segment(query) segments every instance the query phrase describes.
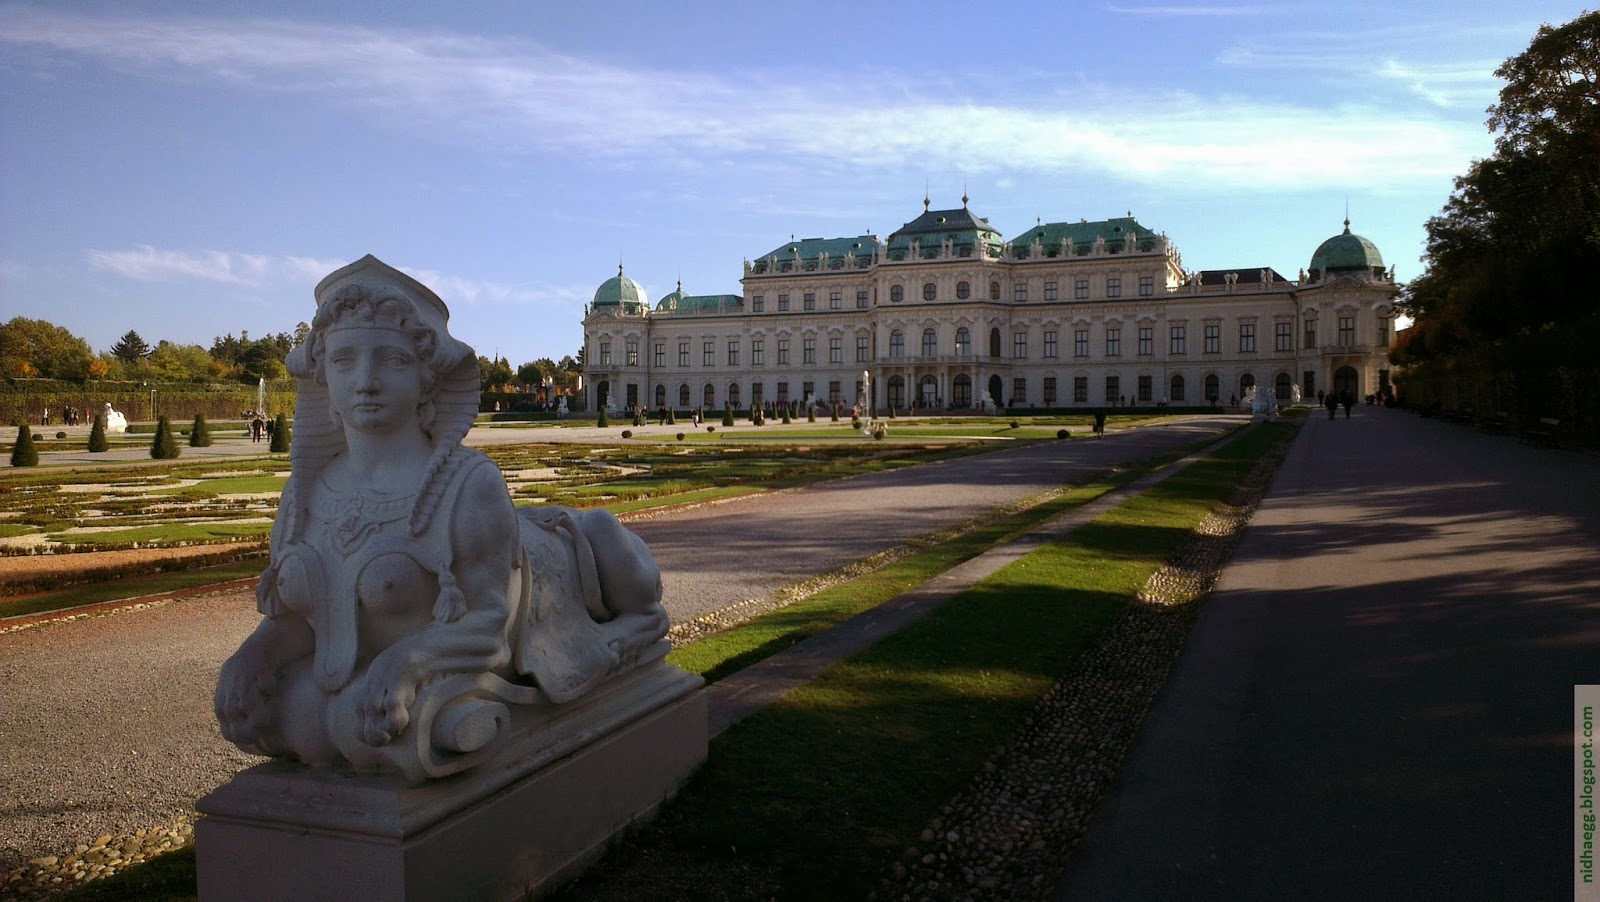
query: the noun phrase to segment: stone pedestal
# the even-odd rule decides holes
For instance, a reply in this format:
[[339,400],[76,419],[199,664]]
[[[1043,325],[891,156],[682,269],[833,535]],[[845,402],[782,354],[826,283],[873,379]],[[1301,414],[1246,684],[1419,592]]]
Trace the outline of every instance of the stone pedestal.
[[625,675],[573,704],[518,712],[503,748],[484,764],[454,777],[411,786],[396,776],[349,774],[274,762],[253,767],[197,803],[204,816],[196,826],[198,882],[202,902],[213,900],[516,900],[532,898],[568,879],[602,852],[608,839],[634,820],[652,813],[707,756],[707,712],[702,680],[662,661]]

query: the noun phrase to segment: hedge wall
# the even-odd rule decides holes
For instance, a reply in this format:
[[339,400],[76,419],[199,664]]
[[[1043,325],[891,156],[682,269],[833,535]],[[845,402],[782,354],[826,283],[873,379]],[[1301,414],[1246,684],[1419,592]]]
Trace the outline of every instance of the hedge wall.
[[[0,424],[8,425],[20,421],[38,425],[45,410],[49,410],[52,424],[62,424],[62,411],[69,406],[98,413],[108,401],[131,422],[151,421],[151,388],[155,389],[156,414],[168,416],[172,422],[191,421],[197,413],[220,426],[239,419],[244,411],[257,406],[257,388],[240,384],[157,383],[94,381],[85,383],[40,379],[0,379]],[[296,397],[293,379],[286,379],[267,384],[267,409],[274,414],[282,410],[292,416]]]

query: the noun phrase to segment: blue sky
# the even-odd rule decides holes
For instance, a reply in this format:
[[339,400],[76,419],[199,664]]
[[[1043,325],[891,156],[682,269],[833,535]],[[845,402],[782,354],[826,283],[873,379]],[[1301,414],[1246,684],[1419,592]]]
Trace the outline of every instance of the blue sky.
[[1426,218],[1440,211],[1455,176],[1493,147],[1483,113],[1500,88],[1492,69],[1526,47],[1538,25],[1574,19],[1583,2],[1341,2],[937,4],[686,2],[524,3],[139,2],[0,4],[0,316],[48,319],[105,350],[123,333],[208,347],[218,334],[289,332],[313,312],[312,288],[325,273],[370,252],[424,280],[448,302],[456,336],[513,364],[577,352],[583,304],[621,262],[654,300],[682,281],[689,294],[738,293],[742,262],[795,237],[885,236],[920,213],[926,188],[936,208],[959,206],[961,193],[1009,239],[1036,222],[1132,215],[1173,239],[1189,269],[1273,267],[1293,279],[1349,209],[1353,230],[1373,240],[1404,281],[1419,273]]

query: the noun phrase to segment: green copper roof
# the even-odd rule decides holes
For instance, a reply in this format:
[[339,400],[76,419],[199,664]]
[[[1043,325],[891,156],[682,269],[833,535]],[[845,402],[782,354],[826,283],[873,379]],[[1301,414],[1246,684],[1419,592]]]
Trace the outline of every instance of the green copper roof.
[[680,281],[677,289],[662,298],[657,304],[655,309],[659,313],[697,313],[736,312],[743,309],[743,300],[741,296],[728,294],[719,295],[697,296],[683,294]]
[[1343,233],[1332,237],[1323,242],[1314,253],[1309,267],[1312,272],[1324,271],[1333,272],[1371,272],[1374,268],[1382,270],[1384,264],[1379,251],[1373,243],[1364,237],[1351,233],[1346,219]]
[[626,313],[639,313],[649,305],[648,296],[641,287],[631,279],[623,275],[622,267],[619,263],[618,275],[602,283],[594,294],[592,304],[594,308],[619,309]]
[[987,219],[975,216],[964,206],[960,209],[940,210],[928,210],[893,233],[888,239],[888,257],[892,260],[905,259],[915,241],[924,257],[935,257],[939,255],[945,242],[950,242],[954,256],[969,257],[973,255],[973,248],[980,244],[988,246],[991,251],[998,253],[1002,241],[1000,233],[991,226]]
[[752,262],[752,271],[765,274],[770,266],[773,272],[805,271],[823,269],[836,270],[845,268],[848,256],[852,268],[864,268],[870,264],[875,253],[881,252],[882,246],[875,235],[866,234],[850,238],[812,238],[793,240],[762,255]]
[[1044,256],[1060,256],[1064,250],[1073,255],[1084,255],[1091,252],[1097,239],[1104,239],[1105,249],[1110,254],[1123,252],[1129,234],[1133,236],[1139,249],[1147,251],[1158,235],[1129,216],[1105,220],[1040,224],[1012,238],[1010,242],[1015,257],[1031,257],[1033,246],[1037,243]]

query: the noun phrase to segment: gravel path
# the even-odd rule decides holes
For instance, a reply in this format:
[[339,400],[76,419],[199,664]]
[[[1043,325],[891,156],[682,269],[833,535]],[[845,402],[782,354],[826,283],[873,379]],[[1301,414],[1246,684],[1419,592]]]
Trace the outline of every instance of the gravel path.
[[[100,837],[131,838],[136,831],[190,820],[194,800],[256,761],[220,740],[211,712],[211,696],[220,665],[257,623],[253,593],[236,591],[0,635],[0,858],[0,875],[10,874],[36,858],[58,867]],[[664,569],[669,613],[677,623],[753,600],[770,599],[779,588],[1115,465],[1172,450],[1223,432],[1240,417],[1200,417],[1094,440],[1044,443],[631,521],[629,525],[647,540]]]

